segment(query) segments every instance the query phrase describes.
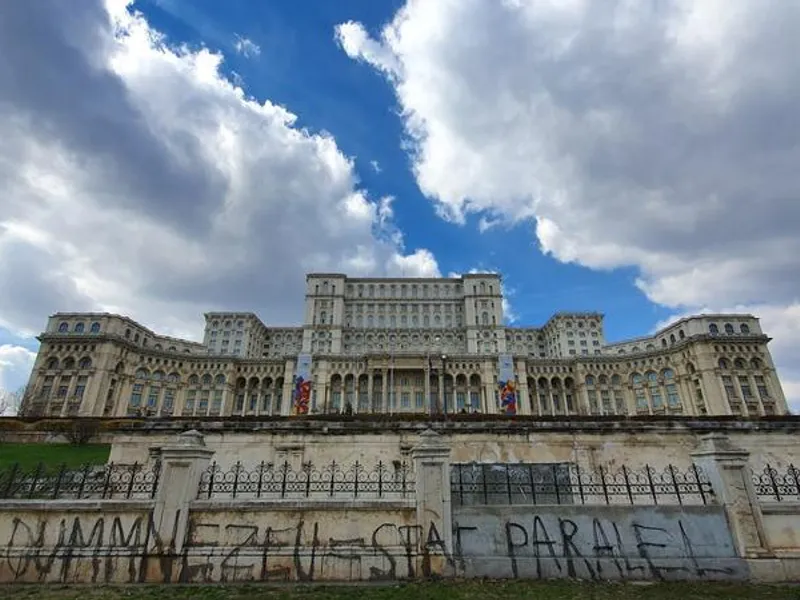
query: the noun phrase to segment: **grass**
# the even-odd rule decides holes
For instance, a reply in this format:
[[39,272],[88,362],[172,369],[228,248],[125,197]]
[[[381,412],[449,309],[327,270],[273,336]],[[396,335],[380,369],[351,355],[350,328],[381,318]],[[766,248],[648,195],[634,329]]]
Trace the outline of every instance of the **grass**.
[[793,586],[698,583],[646,584],[593,584],[566,581],[550,582],[527,582],[521,581],[489,582],[473,580],[460,582],[422,583],[399,585],[294,585],[290,586],[248,585],[154,585],[122,586],[47,586],[33,585],[0,587],[2,597],[8,600],[235,600],[451,600],[529,600],[676,600],[800,600],[800,587]]
[[74,468],[86,464],[104,464],[108,459],[110,451],[110,445],[104,444],[73,445],[67,444],[26,443],[0,443],[0,472],[9,469],[17,462],[23,470],[33,470],[41,463],[49,470],[58,469],[63,463],[69,468]]

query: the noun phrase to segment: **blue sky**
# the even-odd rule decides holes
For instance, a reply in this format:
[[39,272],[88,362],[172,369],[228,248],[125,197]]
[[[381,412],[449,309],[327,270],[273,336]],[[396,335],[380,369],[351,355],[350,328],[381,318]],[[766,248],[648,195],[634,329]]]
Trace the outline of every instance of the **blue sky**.
[[[680,0],[637,10],[616,7],[616,22],[578,2],[548,8],[534,2],[321,0],[270,1],[220,0],[97,0],[68,15],[55,3],[39,0],[17,11],[31,41],[53,32],[61,19],[65,30],[41,45],[8,37],[7,101],[40,127],[11,133],[55,150],[58,160],[41,161],[33,151],[12,154],[51,186],[44,192],[24,178],[10,177],[13,202],[0,244],[0,278],[35,270],[29,289],[0,292],[0,385],[12,389],[25,381],[36,339],[50,312],[89,309],[120,310],[160,331],[198,337],[203,309],[253,310],[273,324],[293,321],[304,270],[337,270],[371,274],[444,275],[478,269],[502,272],[516,325],[540,325],[556,311],[601,311],[609,341],[644,335],[671,317],[701,310],[753,311],[776,337],[775,356],[792,391],[800,380],[792,366],[800,352],[800,306],[793,224],[799,221],[792,163],[800,129],[793,107],[800,78],[788,60],[792,42],[781,35],[781,22],[796,22],[798,13],[777,2],[744,2],[740,15],[717,15],[711,3],[686,4]],[[70,215],[83,215],[97,232],[107,223],[126,224],[117,234],[90,243],[68,217],[53,217],[71,201]],[[32,65],[55,62],[71,77],[21,78]],[[334,219],[351,193],[360,201],[340,222]],[[305,227],[326,229],[326,235],[299,242]],[[78,42],[94,22],[103,39]],[[65,99],[59,106],[29,100],[44,95]],[[222,62],[198,67],[198,58],[210,56]],[[380,210],[384,198],[393,198],[386,220]],[[283,123],[277,105],[295,116]],[[95,60],[104,76],[86,67]],[[87,122],[79,133],[70,124]]]
[[[479,268],[501,272],[509,289],[512,308],[520,324],[540,325],[558,310],[599,311],[606,314],[606,334],[611,340],[647,334],[658,321],[670,316],[670,310],[653,304],[634,286],[635,270],[622,268],[601,272],[562,263],[540,252],[531,223],[521,223],[482,233],[478,230],[480,215],[471,215],[465,226],[451,224],[437,217],[435,209],[416,184],[403,143],[405,135],[397,101],[390,85],[374,71],[350,59],[338,46],[333,31],[338,24],[351,20],[361,22],[369,32],[378,33],[404,3],[398,1],[376,2],[364,0],[287,2],[212,1],[144,0],[135,4],[155,27],[174,43],[208,47],[226,53],[225,70],[231,78],[239,76],[248,95],[282,104],[298,116],[298,126],[332,133],[343,152],[355,159],[359,178],[373,196],[395,196],[395,220],[409,247],[426,247],[433,252],[443,274]],[[240,37],[250,40],[261,49],[257,56],[236,53],[235,45]]]

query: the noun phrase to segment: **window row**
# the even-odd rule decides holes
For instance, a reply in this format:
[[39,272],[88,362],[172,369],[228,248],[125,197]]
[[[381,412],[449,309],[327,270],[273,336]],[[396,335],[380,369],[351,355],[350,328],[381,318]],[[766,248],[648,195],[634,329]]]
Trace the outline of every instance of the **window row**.
[[[85,333],[85,323],[81,322],[76,322],[71,330],[75,333]],[[70,327],[68,322],[61,322],[58,327],[58,333],[66,333],[70,331]],[[100,322],[93,322],[90,326],[90,333],[99,333],[101,328]]]
[[[65,370],[70,370],[75,369],[76,365],[75,359],[71,357],[67,357],[61,361],[55,357],[50,357],[45,364],[46,370],[56,370],[60,369]],[[78,368],[82,370],[87,370],[92,368],[92,362],[90,357],[82,357],[77,363]]]

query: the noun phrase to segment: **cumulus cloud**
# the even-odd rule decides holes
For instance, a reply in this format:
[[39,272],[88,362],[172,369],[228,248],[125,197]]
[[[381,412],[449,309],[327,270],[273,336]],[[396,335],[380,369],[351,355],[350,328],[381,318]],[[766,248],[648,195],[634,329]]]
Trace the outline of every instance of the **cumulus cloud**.
[[49,314],[61,310],[107,310],[127,314],[162,332],[196,338],[201,334],[202,312],[209,310],[254,310],[270,323],[293,324],[301,318],[305,272],[316,270],[378,275],[402,270],[408,275],[426,276],[439,271],[434,257],[425,248],[406,253],[401,234],[393,227],[390,201],[371,197],[358,186],[353,160],[343,154],[332,137],[298,129],[290,109],[249,97],[219,71],[223,56],[210,51],[171,47],[125,0],[66,3],[56,0],[8,3],[0,15],[0,278],[13,284],[0,286],[0,326],[25,335],[41,331]]
[[1,344],[0,349],[0,416],[11,410],[12,396],[26,383],[35,359],[35,353],[23,347],[9,344]]
[[[484,215],[484,227],[497,219],[531,222],[543,251],[561,260],[599,269],[633,266],[640,270],[638,285],[652,301],[681,310],[704,306],[756,305],[764,317],[772,311],[784,312],[800,298],[800,235],[800,180],[795,173],[800,160],[800,121],[797,117],[800,77],[793,58],[800,53],[800,3],[777,0],[636,2],[629,0],[600,3],[578,0],[547,2],[528,0],[408,0],[376,40],[358,23],[346,22],[335,30],[341,47],[349,56],[374,66],[394,87],[403,117],[417,183],[445,218],[461,224],[469,212]],[[788,347],[798,348],[800,337],[784,329],[775,331],[775,355],[781,364],[789,365]]]

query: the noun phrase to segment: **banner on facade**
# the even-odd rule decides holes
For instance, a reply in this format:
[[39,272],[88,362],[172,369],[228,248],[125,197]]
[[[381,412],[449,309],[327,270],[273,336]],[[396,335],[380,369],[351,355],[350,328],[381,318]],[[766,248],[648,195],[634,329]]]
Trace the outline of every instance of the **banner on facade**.
[[311,355],[307,354],[300,354],[298,356],[293,383],[293,414],[298,415],[305,415],[309,412],[311,393]]
[[505,354],[499,356],[498,363],[499,406],[503,413],[508,416],[515,416],[517,412],[517,384],[514,372],[513,356]]

